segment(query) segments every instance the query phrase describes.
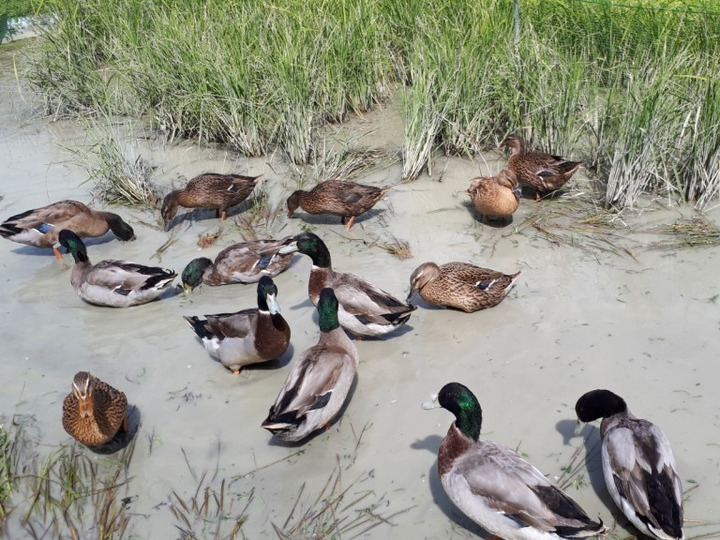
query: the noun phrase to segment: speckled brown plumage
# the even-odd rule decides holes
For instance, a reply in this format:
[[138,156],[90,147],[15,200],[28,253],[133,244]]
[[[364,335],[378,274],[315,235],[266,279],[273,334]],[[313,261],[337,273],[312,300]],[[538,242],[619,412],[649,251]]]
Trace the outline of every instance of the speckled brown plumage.
[[509,219],[518,208],[520,193],[516,174],[508,169],[503,169],[494,177],[477,177],[472,179],[469,188],[466,192],[470,197],[475,209],[486,219]]
[[519,183],[531,187],[534,191],[537,199],[541,196],[556,190],[564,185],[583,163],[581,162],[569,161],[562,157],[549,154],[539,151],[526,151],[523,139],[515,134],[509,136],[501,143],[500,148],[510,147],[513,152],[508,162],[508,168],[516,174]]
[[176,215],[178,206],[189,208],[202,208],[215,209],[218,217],[224,220],[228,209],[242,202],[250,195],[254,188],[263,177],[263,175],[253,177],[234,174],[205,173],[195,177],[189,181],[185,188],[173,191],[166,196],[163,202],[161,213],[167,227]]
[[343,181],[326,181],[318,184],[310,191],[297,190],[287,198],[288,216],[292,216],[295,210],[300,207],[309,214],[328,214],[342,217],[341,223],[345,223],[346,218],[350,218],[347,228],[351,228],[355,218],[371,209],[387,192],[391,187],[378,187]]
[[102,381],[88,372],[78,372],[74,377],[71,393],[66,396],[63,403],[63,415],[62,420],[63,426],[67,433],[83,444],[90,446],[96,446],[108,443],[120,430],[127,431],[127,400],[125,394]]
[[415,269],[410,278],[411,293],[408,297],[408,302],[418,292],[423,300],[430,304],[445,306],[468,312],[494,307],[502,301],[512,287],[520,272],[510,275],[462,262],[452,262],[441,265],[431,262],[426,262]]

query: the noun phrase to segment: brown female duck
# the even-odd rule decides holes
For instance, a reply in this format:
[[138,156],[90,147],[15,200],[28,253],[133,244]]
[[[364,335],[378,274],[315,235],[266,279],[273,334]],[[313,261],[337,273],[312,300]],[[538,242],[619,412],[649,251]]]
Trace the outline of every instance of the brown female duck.
[[184,269],[181,276],[184,289],[188,291],[193,289],[202,283],[212,286],[216,286],[234,283],[254,283],[259,281],[262,276],[274,277],[287,269],[292,261],[293,254],[279,254],[280,250],[291,237],[287,237],[279,240],[260,240],[237,243],[227,247],[218,254],[214,262],[205,257],[192,260]]
[[326,181],[318,184],[310,191],[297,190],[287,198],[288,217],[292,216],[295,210],[300,207],[309,214],[329,214],[341,217],[341,223],[345,224],[346,218],[350,218],[347,224],[347,229],[351,229],[356,217],[370,210],[388,191],[391,187],[378,187],[343,181]]
[[121,240],[131,240],[135,238],[133,229],[118,215],[110,212],[93,210],[81,202],[73,200],[64,200],[46,206],[26,211],[8,218],[0,227],[0,236],[19,243],[44,248],[52,248],[55,255],[58,259],[62,258],[58,248],[58,233],[65,228],[72,231],[80,237],[101,237],[110,230]]
[[466,192],[470,197],[475,208],[486,220],[499,219],[508,220],[519,207],[519,198],[521,194],[515,173],[508,169],[502,169],[495,177],[477,177],[472,179],[470,187]]
[[278,290],[272,279],[263,275],[257,285],[257,307],[233,313],[206,315],[204,319],[194,316],[184,318],[191,326],[211,356],[220,360],[222,364],[236,374],[246,365],[273,360],[283,355],[289,346],[291,333],[288,325],[280,313],[277,297]]
[[339,303],[338,317],[340,325],[358,336],[377,336],[389,333],[406,322],[416,307],[408,305],[355,274],[335,272],[332,268],[330,254],[326,244],[314,233],[301,233],[291,239],[286,247],[281,252],[289,253],[297,251],[308,256],[313,260],[308,287],[309,300],[317,306],[322,288],[329,287],[333,289]]
[[81,443],[88,446],[97,446],[105,444],[112,440],[119,431],[126,432],[128,427],[127,414],[127,400],[125,394],[102,381],[88,372],[83,371],[77,373],[73,380],[71,393],[66,396],[63,403],[62,423],[65,431]]
[[539,151],[527,151],[522,138],[511,133],[500,145],[501,149],[507,147],[511,148],[512,154],[508,162],[508,168],[515,173],[520,184],[528,185],[534,190],[536,201],[542,196],[558,189],[564,185],[583,163],[581,162],[569,161],[559,156],[552,155]]
[[250,195],[254,188],[262,179],[264,175],[260,175],[255,177],[231,174],[206,173],[195,177],[189,181],[185,188],[173,191],[166,196],[162,204],[161,215],[168,229],[177,212],[178,206],[189,208],[207,208],[216,210],[216,216],[225,221],[227,209],[242,202]]
[[410,302],[416,291],[425,302],[431,304],[445,306],[468,312],[494,307],[504,299],[520,274],[520,272],[510,275],[462,262],[454,262],[438,265],[433,262],[426,262],[415,269],[410,278],[411,292],[406,300]]

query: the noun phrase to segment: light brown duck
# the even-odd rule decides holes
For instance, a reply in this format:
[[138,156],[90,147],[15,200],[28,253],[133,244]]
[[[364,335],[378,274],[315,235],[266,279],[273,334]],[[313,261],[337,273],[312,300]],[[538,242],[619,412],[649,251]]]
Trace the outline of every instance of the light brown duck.
[[494,307],[504,299],[514,284],[521,272],[510,275],[462,262],[452,262],[440,265],[433,262],[425,262],[415,269],[410,278],[411,291],[407,299],[409,303],[417,291],[424,301],[430,304],[445,306],[468,312]]
[[515,173],[508,169],[503,169],[494,177],[477,177],[472,179],[469,188],[466,192],[470,197],[473,204],[477,211],[487,220],[499,219],[506,220],[512,217],[519,205],[520,191]]
[[73,380],[71,393],[66,396],[63,403],[62,423],[66,432],[81,443],[88,446],[97,446],[105,444],[112,440],[119,431],[127,431],[128,427],[127,416],[127,400],[124,393],[114,388],[88,372],[82,371],[76,374]]

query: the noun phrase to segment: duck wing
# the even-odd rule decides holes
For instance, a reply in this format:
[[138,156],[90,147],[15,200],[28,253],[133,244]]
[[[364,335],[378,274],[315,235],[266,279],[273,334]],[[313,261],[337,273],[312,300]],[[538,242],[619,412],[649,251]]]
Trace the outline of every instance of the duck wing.
[[69,200],[63,200],[44,207],[29,210],[19,214],[9,217],[0,227],[0,235],[8,237],[21,233],[27,230],[35,229],[40,233],[44,234],[48,232],[53,228],[57,228],[58,231],[65,227],[61,226],[73,219],[77,215],[91,212],[86,205],[77,201]]
[[321,409],[328,404],[345,367],[353,361],[351,355],[341,347],[320,342],[306,351],[298,360],[270,411],[268,418],[264,423],[265,428],[280,424],[297,426],[303,422],[307,413],[312,410]]
[[243,338],[253,334],[257,326],[258,311],[257,307],[248,309],[233,313],[205,315],[206,319],[205,325],[210,332],[221,339],[225,337],[239,338]]
[[682,503],[682,488],[670,444],[666,436],[657,426],[645,420],[634,419],[629,420],[608,432],[604,441],[603,452],[612,472],[612,480],[620,496],[629,502],[638,518],[651,529],[660,530],[675,538],[681,538],[683,518]]
[[126,295],[136,291],[162,288],[174,279],[176,272],[159,267],[152,267],[128,261],[110,260],[104,260],[94,266],[85,276],[85,281],[88,285],[107,289],[119,294]]
[[468,452],[456,460],[451,475],[461,475],[473,496],[481,500],[476,503],[492,509],[510,518],[522,526],[530,526],[543,531],[554,532],[565,537],[580,537],[594,535],[604,530],[604,525],[591,521],[578,504],[549,482],[539,470],[521,458],[511,449],[492,443],[479,442]]
[[340,305],[345,311],[353,315],[360,317],[369,322],[386,324],[395,320],[400,316],[413,311],[416,307],[407,305],[390,294],[382,290],[363,279],[352,274],[336,274],[332,284],[326,285],[332,287]]

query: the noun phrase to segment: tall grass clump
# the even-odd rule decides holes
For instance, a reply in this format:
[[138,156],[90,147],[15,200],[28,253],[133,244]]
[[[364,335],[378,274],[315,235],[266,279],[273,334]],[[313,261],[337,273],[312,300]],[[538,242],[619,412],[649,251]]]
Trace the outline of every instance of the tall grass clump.
[[50,112],[149,114],[170,139],[181,137],[226,143],[249,157],[280,151],[295,165],[311,164],[320,144],[319,129],[326,122],[339,122],[397,94],[404,119],[403,177],[410,181],[431,168],[433,151],[469,155],[493,147],[510,131],[523,133],[529,146],[584,161],[605,187],[600,196],[609,207],[631,206],[647,191],[694,202],[701,208],[720,192],[717,169],[716,91],[720,53],[720,4],[712,0],[520,0],[520,37],[514,37],[512,2],[501,0],[328,0],[312,3],[299,0],[201,0],[125,2],[46,0],[42,7],[54,15],[55,25],[43,38],[43,51],[33,69],[32,80],[42,89]]
[[[365,110],[388,95],[389,82],[383,30],[375,21],[374,0],[335,0],[312,4],[298,0],[233,2],[190,0],[168,4],[160,0],[141,3],[119,2],[48,0],[45,7],[57,15],[59,23],[46,37],[46,52],[35,68],[34,81],[45,90],[49,108],[83,111],[99,100],[109,108],[132,104],[135,114],[151,113],[169,136],[230,143],[246,155],[262,155],[278,147],[295,163],[305,163],[311,158],[316,131],[323,121],[342,119],[348,112]],[[109,92],[109,81],[133,97],[122,102],[118,93]],[[53,80],[54,71],[60,71],[62,76]]]
[[130,516],[125,510],[130,498],[123,498],[128,480],[126,473],[134,450],[134,441],[115,456],[91,457],[88,450],[77,445],[61,447],[49,456],[43,457],[37,454],[37,443],[31,435],[34,423],[31,418],[15,416],[0,427],[0,517],[0,533],[11,538],[20,530],[22,538],[96,538],[104,540],[125,538],[129,532]]

